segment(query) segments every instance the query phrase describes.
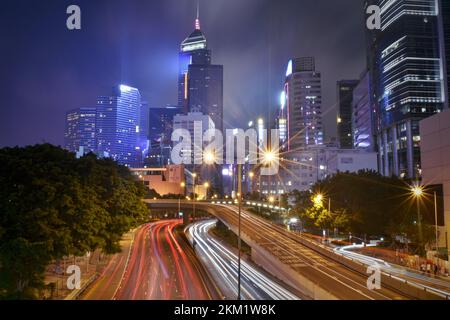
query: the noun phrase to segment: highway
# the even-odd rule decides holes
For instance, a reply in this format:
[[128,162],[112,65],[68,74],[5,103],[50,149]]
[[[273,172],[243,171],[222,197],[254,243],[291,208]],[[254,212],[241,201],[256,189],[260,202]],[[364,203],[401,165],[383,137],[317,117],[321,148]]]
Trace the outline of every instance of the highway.
[[[303,244],[301,236],[293,234],[281,227],[273,224],[263,218],[243,210],[242,215],[242,234],[262,248],[280,262],[287,266],[297,274],[320,286],[324,290],[332,294],[335,298],[343,300],[375,300],[412,299],[412,297],[406,296],[394,288],[384,286],[379,290],[369,290],[367,286],[368,274],[359,273],[330,258],[329,256],[323,255]],[[214,204],[198,202],[197,207],[217,217],[230,227],[237,226],[238,222],[238,208],[232,205]],[[151,207],[169,207],[177,205],[168,201],[149,201]],[[182,203],[187,208],[191,207],[192,203]]]
[[[236,299],[237,295],[237,281],[238,267],[236,250],[233,250],[210,235],[209,230],[216,224],[216,220],[206,220],[190,225],[188,229],[190,241],[195,239],[196,247],[196,253],[205,264],[217,284],[227,299]],[[241,295],[241,300],[298,300],[299,298],[260,270],[258,267],[247,261],[242,260],[241,286],[242,290]]]
[[450,295],[450,281],[432,277],[428,275],[417,272],[404,267],[395,265],[378,258],[375,258],[350,251],[353,249],[361,248],[363,245],[349,245],[344,247],[334,248],[336,252],[352,259],[357,260],[365,264],[380,268],[381,270],[409,281],[409,282],[419,284],[426,287],[431,290],[438,292],[445,295]]
[[[109,272],[110,276],[100,277],[100,283],[95,283],[85,296],[93,299],[100,296],[104,299],[123,300],[202,300],[219,299],[221,295],[210,281],[201,264],[196,257],[192,249],[186,240],[182,238],[182,229],[180,233],[175,228],[181,224],[181,220],[165,220],[144,225],[136,231],[132,246],[125,258],[120,258],[121,264],[125,264],[124,269],[115,266],[116,272]],[[120,278],[115,288],[110,285],[115,276]],[[107,296],[102,292],[108,292]]]

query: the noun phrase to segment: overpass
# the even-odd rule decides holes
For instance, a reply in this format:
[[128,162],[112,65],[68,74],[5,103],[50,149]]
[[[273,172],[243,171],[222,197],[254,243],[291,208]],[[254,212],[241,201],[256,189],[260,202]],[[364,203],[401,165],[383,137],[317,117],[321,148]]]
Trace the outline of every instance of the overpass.
[[[415,299],[448,299],[448,296],[438,294],[423,287],[416,285],[382,272],[381,277],[381,290],[369,290],[366,283],[370,275],[366,272],[368,266],[339,254],[328,248],[305,238],[300,235],[291,233],[283,228],[255,215],[243,210],[241,224],[241,237],[252,249],[252,259],[267,271],[312,299],[372,300]],[[232,204],[227,204],[196,202],[196,208],[214,216],[220,220],[237,234],[238,214],[238,208]],[[171,200],[148,200],[149,208],[160,209],[178,209],[179,202]],[[182,210],[192,210],[193,202],[181,201]]]

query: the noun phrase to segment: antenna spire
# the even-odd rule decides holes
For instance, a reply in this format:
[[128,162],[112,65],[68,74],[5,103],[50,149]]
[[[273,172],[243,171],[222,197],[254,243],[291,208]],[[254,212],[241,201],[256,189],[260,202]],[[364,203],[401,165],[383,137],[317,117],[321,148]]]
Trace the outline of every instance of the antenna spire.
[[199,15],[200,9],[200,2],[201,1],[197,0],[197,16],[195,22],[195,28],[196,30],[200,30],[200,19]]

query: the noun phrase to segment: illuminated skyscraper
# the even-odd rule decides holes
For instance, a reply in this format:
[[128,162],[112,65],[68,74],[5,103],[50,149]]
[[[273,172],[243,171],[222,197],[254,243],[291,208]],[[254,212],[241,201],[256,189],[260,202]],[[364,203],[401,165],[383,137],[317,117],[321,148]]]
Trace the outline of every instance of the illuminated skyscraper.
[[343,149],[353,149],[352,119],[353,107],[352,108],[353,96],[353,92],[354,88],[358,85],[358,80],[342,80],[337,82],[337,91],[338,125],[337,125],[340,148]]
[[184,113],[193,112],[200,112],[210,116],[214,123],[216,128],[223,131],[223,66],[211,64],[211,51],[207,46],[206,38],[200,28],[200,22],[198,12],[195,24],[195,29],[181,44],[179,59],[178,103],[184,109]]
[[172,144],[171,137],[173,130],[173,120],[176,114],[183,114],[183,108],[175,106],[167,106],[165,107],[149,108],[149,132],[150,148],[149,157],[146,163],[150,166],[164,166],[171,163],[170,156],[171,156]]
[[360,76],[362,77],[353,91],[352,112],[353,112],[352,119],[353,143],[353,148],[374,152],[376,148],[375,137],[376,106],[374,100],[371,95],[372,89],[372,85],[370,79],[370,75],[368,71],[366,71]]
[[115,160],[120,164],[132,167],[140,167],[142,164],[142,136],[140,131],[142,106],[141,97],[139,90],[125,85],[121,85],[114,88],[113,96],[102,96],[97,99],[97,120],[96,124],[97,134],[97,151],[100,157],[109,157]]
[[433,0],[399,0],[395,1],[380,0],[375,2],[381,7],[381,30],[374,33],[372,37],[370,67],[374,81],[374,94],[377,100],[377,136],[380,158],[379,165],[381,173],[388,176],[393,175],[404,177],[417,178],[421,176],[420,146],[421,140],[419,129],[419,121],[443,110],[447,102],[446,79],[444,45],[444,38],[441,31],[442,12],[439,8],[439,1]]
[[286,108],[285,113],[287,132],[287,146],[288,150],[295,150],[307,147],[313,145],[319,145],[323,144],[322,114],[321,107],[322,102],[321,89],[321,74],[315,70],[315,62],[313,57],[307,57],[290,60],[287,68],[283,99],[286,100],[281,103],[283,109]]
[[96,107],[81,107],[67,112],[66,117],[65,142],[65,148],[70,151],[76,153],[80,152],[83,153],[96,152]]

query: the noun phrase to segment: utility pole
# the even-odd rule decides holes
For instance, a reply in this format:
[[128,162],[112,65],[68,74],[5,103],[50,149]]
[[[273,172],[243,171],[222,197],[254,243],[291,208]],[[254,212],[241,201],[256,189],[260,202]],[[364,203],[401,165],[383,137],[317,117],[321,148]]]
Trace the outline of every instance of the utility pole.
[[238,164],[238,293],[237,300],[241,300],[241,226],[242,194],[242,164]]
[[437,194],[435,190],[434,194],[434,198],[435,216],[435,228],[436,246],[436,252],[438,255],[438,247],[439,249],[438,240],[438,218],[437,201]]
[[417,197],[417,209],[418,221],[417,221],[419,236],[419,243],[421,247],[423,243],[422,223],[422,220],[420,208],[420,199],[421,198]]

